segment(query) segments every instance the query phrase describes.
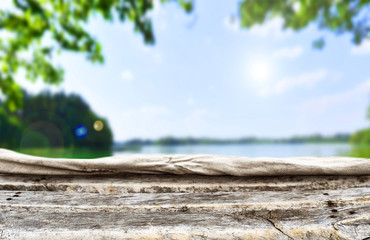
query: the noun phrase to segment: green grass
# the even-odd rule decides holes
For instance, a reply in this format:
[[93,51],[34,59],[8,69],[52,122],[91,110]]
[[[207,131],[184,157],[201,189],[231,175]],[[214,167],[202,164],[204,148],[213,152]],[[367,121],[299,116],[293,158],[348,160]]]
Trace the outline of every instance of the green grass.
[[77,148],[79,149],[71,148],[27,148],[25,149],[16,149],[15,151],[26,154],[37,156],[47,157],[54,158],[70,158],[89,159],[101,157],[111,156],[113,152],[109,151],[97,151],[89,149],[83,148]]

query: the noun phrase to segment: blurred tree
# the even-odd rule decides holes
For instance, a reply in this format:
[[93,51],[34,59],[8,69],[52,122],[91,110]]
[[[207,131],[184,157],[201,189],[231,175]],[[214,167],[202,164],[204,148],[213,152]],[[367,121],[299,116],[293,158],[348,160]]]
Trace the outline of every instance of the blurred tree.
[[[68,95],[61,93],[53,94],[46,92],[32,96],[23,91],[23,109],[12,112],[0,102],[0,147],[8,148],[16,150],[43,149],[74,149],[79,150],[84,149],[104,155],[109,155],[113,144],[113,137],[112,132],[108,123],[105,119],[100,117],[92,111],[88,104],[79,96],[74,94]],[[75,130],[78,125],[86,126],[87,132],[86,136],[82,138],[76,137]],[[98,119],[102,124],[100,129],[94,128],[94,124]]]
[[[107,121],[94,113],[86,102],[79,95],[65,95],[64,93],[50,94],[48,91],[35,96],[30,96],[26,94],[23,100],[23,109],[17,112],[18,117],[22,123],[26,128],[23,134],[23,138],[20,144],[22,148],[31,147],[37,147],[29,144],[38,143],[43,141],[34,141],[33,138],[41,136],[47,140],[48,146],[36,146],[39,147],[61,147],[88,148],[94,150],[110,150],[113,143],[113,137],[112,132]],[[83,138],[78,138],[75,134],[75,128],[80,125],[84,125],[87,129],[87,135]],[[102,121],[104,127],[97,132],[94,128],[94,122],[98,120]]]
[[[153,8],[153,0],[13,0],[13,8],[4,10],[0,9],[0,29],[3,33],[0,39],[0,90],[6,98],[5,104],[13,111],[22,106],[22,91],[15,78],[20,69],[24,69],[28,80],[34,82],[40,79],[49,84],[60,84],[63,79],[63,70],[51,60],[54,54],[64,50],[69,51],[85,53],[88,59],[92,62],[102,63],[104,60],[100,43],[86,29],[86,24],[93,16],[100,15],[107,21],[112,21],[116,18],[122,22],[127,20],[133,22],[135,31],[143,35],[145,43],[154,44],[154,38],[151,19],[149,13]],[[193,7],[192,0],[174,0],[187,12],[191,12]],[[161,4],[172,0],[160,0]]]
[[[302,29],[313,23],[319,26],[319,28],[324,29],[340,34],[347,32],[353,35],[353,40],[355,44],[360,44],[366,38],[370,37],[370,17],[369,19],[370,4],[370,0],[273,0],[242,0],[239,6],[239,15],[241,27],[248,28],[278,17],[283,20],[283,28],[297,31]],[[320,38],[313,42],[313,47],[318,48],[324,47],[325,43],[323,38]]]
[[350,155],[355,157],[370,158],[370,128],[366,128],[368,129],[363,129],[356,132],[351,136],[350,141],[353,146]]
[[[356,157],[365,157],[370,158],[370,128],[366,128],[355,132],[351,137],[350,139],[350,143],[354,145],[353,149],[351,154]],[[370,122],[370,107],[369,105],[367,112],[367,117]]]
[[351,143],[361,145],[368,145],[370,148],[370,128],[368,128],[366,129],[360,130],[354,133],[351,137],[351,140],[350,138]]
[[180,144],[180,140],[176,138],[169,136],[167,137],[160,138],[160,139],[156,141],[157,146],[158,145],[170,145],[168,146],[178,145]]
[[[19,146],[20,139],[24,128],[20,122],[19,119],[14,116],[8,116],[10,115],[6,112],[4,108],[0,108],[0,145],[1,147],[10,148],[15,148]],[[1,102],[0,105],[1,107]]]

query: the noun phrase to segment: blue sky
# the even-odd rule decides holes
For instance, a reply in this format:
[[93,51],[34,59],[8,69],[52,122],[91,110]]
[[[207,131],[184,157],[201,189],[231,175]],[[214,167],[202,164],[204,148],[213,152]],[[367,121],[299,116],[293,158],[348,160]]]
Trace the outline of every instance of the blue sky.
[[[98,18],[91,21],[87,27],[102,43],[106,61],[104,65],[91,64],[81,55],[64,53],[56,60],[65,68],[65,82],[58,88],[52,87],[53,91],[62,90],[68,93],[77,93],[83,96],[98,114],[107,118],[113,130],[115,140],[125,140],[136,137],[145,138],[156,138],[169,135],[176,136],[213,137],[228,138],[248,136],[273,137],[282,137],[318,133],[327,135],[339,132],[351,132],[368,126],[366,119],[366,109],[370,101],[370,41],[366,41],[360,46],[352,45],[350,34],[337,36],[329,32],[320,31],[313,25],[297,33],[281,30],[281,21],[276,19],[264,25],[247,30],[238,28],[237,22],[231,23],[229,17],[237,13],[238,1],[225,0],[221,1],[202,0],[195,2],[195,11],[188,16],[176,4],[170,3],[160,6],[158,3],[152,13],[156,40],[155,46],[146,46],[139,34],[134,33],[132,23],[107,23]],[[47,87],[41,83],[33,84],[21,80],[22,84],[31,92],[36,93]],[[323,36],[326,40],[326,47],[320,51],[311,49],[312,41]]]

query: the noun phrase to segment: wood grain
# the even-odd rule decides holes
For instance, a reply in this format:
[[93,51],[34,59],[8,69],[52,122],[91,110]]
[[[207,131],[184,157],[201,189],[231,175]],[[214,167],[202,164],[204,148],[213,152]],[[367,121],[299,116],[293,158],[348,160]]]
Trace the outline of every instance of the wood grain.
[[114,176],[67,176],[25,175],[0,175],[0,239],[365,239],[370,236],[370,176],[310,176],[254,177],[180,175],[122,174]]

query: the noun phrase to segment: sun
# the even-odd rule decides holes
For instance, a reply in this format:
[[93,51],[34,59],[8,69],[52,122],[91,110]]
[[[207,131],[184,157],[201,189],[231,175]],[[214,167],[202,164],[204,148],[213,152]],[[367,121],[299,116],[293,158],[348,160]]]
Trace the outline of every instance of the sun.
[[270,78],[272,69],[270,64],[266,61],[253,61],[251,65],[249,70],[250,74],[253,79],[254,80],[258,82],[264,82]]

